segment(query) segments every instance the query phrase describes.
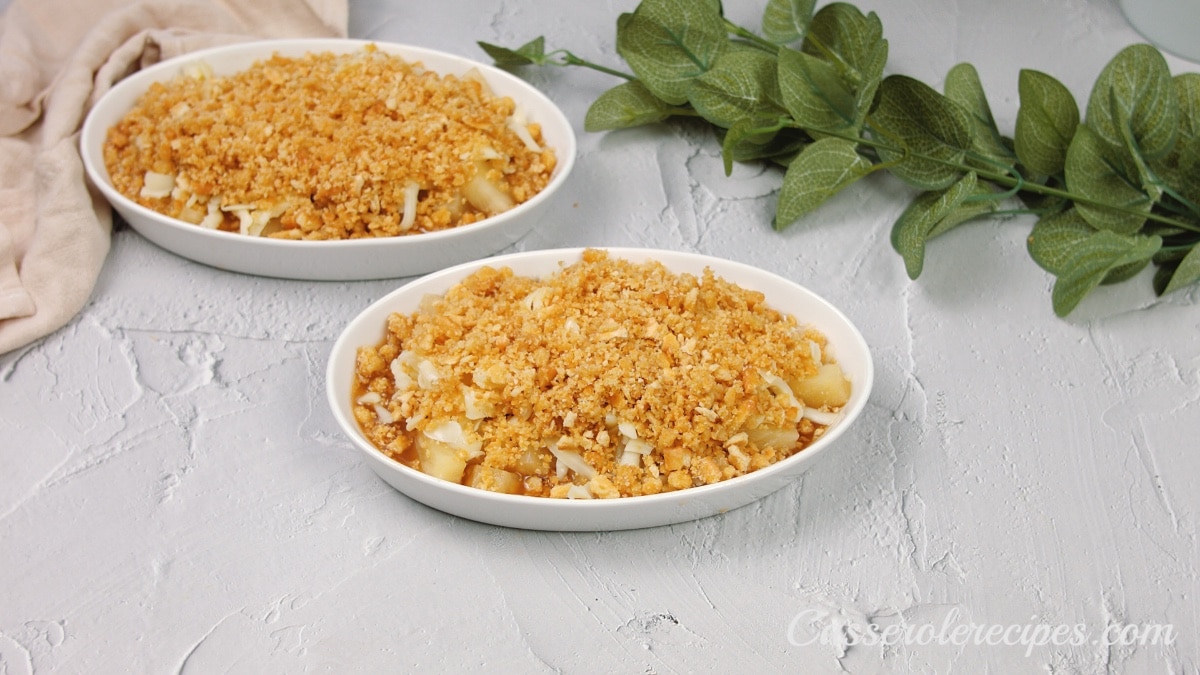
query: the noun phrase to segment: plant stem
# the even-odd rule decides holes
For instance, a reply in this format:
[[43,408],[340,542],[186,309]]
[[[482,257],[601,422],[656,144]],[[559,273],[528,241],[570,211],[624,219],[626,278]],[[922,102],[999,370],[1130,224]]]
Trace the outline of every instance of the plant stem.
[[793,123],[789,126],[807,131],[814,131],[873,148],[888,151],[908,157],[936,163],[964,172],[974,171],[978,177],[1005,187],[1065,199],[1070,201],[1117,212],[1139,216],[1160,223],[1195,232],[1200,232],[1200,226],[1161,215],[1093,199],[1041,184],[1026,181],[1018,175],[1015,179],[1010,172],[999,172],[968,166],[961,163],[913,152],[908,148],[855,135],[849,135],[838,131],[812,128],[806,129]]
[[562,60],[561,65],[578,66],[588,68],[600,72],[629,80],[636,80],[636,76],[609,68],[580,58],[568,51],[560,50],[556,53],[562,54]]
[[830,48],[821,40],[815,35],[811,33],[805,37],[805,44],[810,45],[826,57],[837,69],[840,74],[857,89],[862,83],[862,77],[858,70],[849,63],[837,52]]
[[1160,248],[1160,252],[1191,251],[1197,244],[1192,242],[1191,244],[1173,245],[1164,245]]
[[774,54],[778,52],[779,46],[738,25],[733,23],[727,19],[722,19],[727,32],[745,40],[754,46]]

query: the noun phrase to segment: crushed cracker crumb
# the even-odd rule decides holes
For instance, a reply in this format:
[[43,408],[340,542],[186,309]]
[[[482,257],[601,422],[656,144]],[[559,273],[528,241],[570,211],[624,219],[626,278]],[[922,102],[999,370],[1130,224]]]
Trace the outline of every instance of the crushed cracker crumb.
[[275,55],[239,73],[219,78],[203,67],[191,68],[168,82],[154,84],[123,119],[108,132],[103,155],[115,189],[145,207],[200,226],[251,235],[300,240],[330,240],[393,236],[441,230],[477,222],[532,198],[547,185],[557,160],[553,148],[545,147],[539,124],[522,122],[513,99],[493,95],[478,75],[443,76],[370,46],[351,54],[319,53],[294,58]]
[[[805,417],[805,410],[836,411],[847,402],[850,386],[835,361],[820,361],[828,352],[824,335],[767,306],[763,294],[731,284],[706,269],[702,275],[674,274],[659,262],[634,263],[588,249],[581,260],[541,279],[518,276],[509,268],[483,267],[438,298],[427,298],[418,312],[391,314],[383,342],[358,349],[354,413],[364,434],[387,455],[424,472],[484,489],[543,497],[600,499],[654,494],[720,482],[763,468],[802,451],[827,429]],[[363,395],[375,391],[383,404]],[[806,391],[810,400],[797,398],[795,391]]]

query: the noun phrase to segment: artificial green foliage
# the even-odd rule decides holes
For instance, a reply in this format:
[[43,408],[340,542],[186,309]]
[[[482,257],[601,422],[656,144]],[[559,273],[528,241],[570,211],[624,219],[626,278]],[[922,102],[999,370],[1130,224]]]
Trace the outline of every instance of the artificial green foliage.
[[861,130],[856,126],[858,115],[858,105],[856,93],[841,76],[835,66],[829,62],[799,51],[784,47],[778,53],[778,81],[783,101],[792,122],[802,129],[815,130],[810,133],[815,139],[839,133],[857,134]]
[[585,117],[585,130],[593,132],[634,127],[663,121],[671,116],[673,108],[649,91],[641,81],[631,80],[610,89],[600,96],[589,108]]
[[719,8],[693,0],[654,0],[640,4],[633,13],[625,15],[620,22],[616,40],[617,51],[627,62],[635,74],[652,93],[673,106],[688,102],[688,93],[695,79],[707,73],[730,47]]
[[924,192],[915,198],[894,225],[891,238],[893,246],[904,259],[906,270],[910,278],[916,279],[923,269],[926,242],[930,239],[968,221],[995,211],[998,203],[991,189],[986,185],[979,184],[976,174],[971,171],[945,190]]
[[741,120],[748,120],[756,126],[768,125],[785,115],[777,78],[778,64],[774,54],[752,49],[731,49],[726,55],[701,74],[693,78],[686,87],[686,99],[701,117],[719,128],[728,129]]
[[907,76],[892,75],[881,83],[878,105],[872,113],[870,129],[880,142],[875,148],[880,158],[896,176],[922,190],[942,190],[954,183],[968,170],[967,157],[972,145],[971,121],[965,110],[927,85]]
[[[1089,124],[1083,124],[1077,131],[1068,149],[1065,168],[1065,178],[1070,189],[1081,198],[1077,206],[1081,216],[1095,227],[1121,233],[1133,233],[1141,229],[1153,205],[1152,199],[1140,185],[1139,172],[1135,162],[1135,154],[1127,144],[1117,145],[1108,143]],[[1123,206],[1122,210],[1107,208],[1111,205]]]
[[809,24],[816,4],[816,0],[769,0],[763,16],[762,27],[763,36],[777,44],[784,44],[801,41],[807,33]]
[[852,141],[836,138],[824,138],[806,146],[788,166],[780,192],[776,213],[776,228],[780,229],[805,214],[810,212],[830,197],[869,173],[873,170],[873,164],[858,153]]
[[1064,317],[1098,286],[1126,281],[1153,264],[1153,289],[1161,295],[1200,282],[1200,74],[1171,75],[1163,55],[1147,44],[1122,49],[1101,71],[1082,111],[1071,91],[1050,75],[1033,69],[1018,72],[1019,108],[1011,137],[998,128],[976,69],[965,62],[948,71],[942,92],[903,74],[884,75],[889,48],[879,16],[842,1],[815,8],[816,0],[767,0],[759,34],[729,22],[717,0],[643,0],[635,11],[618,16],[615,46],[631,74],[586,61],[565,50],[546,52],[542,36],[515,49],[479,43],[499,66],[584,66],[625,80],[597,98],[584,119],[586,131],[605,131],[659,123],[678,117],[700,118],[711,125],[720,141],[727,175],[735,162],[768,161],[784,168],[773,225],[779,230],[801,223],[830,198],[873,172],[887,171],[917,191],[893,227],[891,242],[914,280],[923,271],[929,241],[955,227],[1002,213],[1024,212],[1038,216],[1027,243],[1030,256],[1055,278],[1051,306]]
[[971,64],[962,63],[955,66],[948,72],[945,85],[945,96],[967,114],[971,133],[971,151],[967,157],[968,163],[978,168],[989,169],[1001,166],[1011,168],[1016,162],[1013,140],[1003,135],[996,124],[976,69]]
[[1028,249],[1034,260],[1043,268],[1057,277],[1052,293],[1052,301],[1055,312],[1064,317],[1093,289],[1105,282],[1124,279],[1144,267],[1162,247],[1162,239],[1156,235],[1126,234],[1095,228],[1073,209],[1044,217],[1038,221],[1028,239]]
[[1014,145],[1016,154],[1020,162],[1031,172],[1047,176],[1060,175],[1065,168],[1067,149],[1080,123],[1080,112],[1075,99],[1064,85],[1049,75],[1033,70],[1022,70],[1019,75],[1018,86],[1020,105],[1016,119]]

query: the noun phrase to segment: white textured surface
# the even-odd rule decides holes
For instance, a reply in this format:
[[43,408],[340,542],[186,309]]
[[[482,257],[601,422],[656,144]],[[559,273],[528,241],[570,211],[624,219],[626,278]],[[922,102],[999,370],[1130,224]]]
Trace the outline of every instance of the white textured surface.
[[[676,125],[611,134],[581,134],[579,165],[545,226],[515,249],[587,245],[655,246],[731,257],[792,277],[840,305],[864,332],[877,357],[877,392],[848,452],[825,460],[795,484],[745,509],[680,526],[607,534],[546,534],[499,529],[445,516],[409,501],[376,478],[337,433],[321,394],[326,353],[345,321],[400,282],[312,283],[260,279],[217,271],[171,256],[123,229],[90,304],[69,327],[0,361],[0,673],[493,671],[520,672],[920,672],[1191,673],[1200,668],[1196,529],[1200,500],[1192,479],[1200,473],[1200,311],[1195,288],[1157,302],[1145,277],[1095,295],[1067,322],[1049,312],[1049,279],[1025,255],[1029,216],[966,227],[933,243],[922,280],[909,283],[887,235],[910,192],[889,179],[876,178],[841,196],[813,221],[776,235],[768,227],[778,175],[748,166],[725,178],[713,138],[693,127]],[[1104,62],[1137,38],[1114,1],[863,0],[882,17],[892,52],[890,68],[935,84],[959,60],[976,64],[1002,128],[1013,128],[1018,69],[1037,68],[1058,77],[1083,99]],[[475,39],[517,45],[539,34],[586,57],[617,65],[611,46],[616,16],[636,2],[352,1],[352,36],[412,43],[478,57]],[[1089,638],[1081,645],[839,645],[790,643],[814,612],[825,612],[815,626],[865,619],[887,626],[1070,625]],[[584,70],[526,72],[526,77],[562,105],[579,130],[587,104],[613,81]],[[1172,645],[1093,645],[1108,625],[1173,626]],[[762,2],[727,3],[733,20],[755,26]],[[1174,73],[1198,68],[1170,58]]]

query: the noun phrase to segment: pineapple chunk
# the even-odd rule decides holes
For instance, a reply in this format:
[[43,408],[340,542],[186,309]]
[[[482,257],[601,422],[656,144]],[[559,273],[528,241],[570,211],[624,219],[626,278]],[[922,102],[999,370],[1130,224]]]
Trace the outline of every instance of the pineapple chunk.
[[467,462],[466,452],[444,442],[433,439],[423,433],[418,433],[415,442],[421,472],[455,483],[461,483]]
[[521,479],[519,475],[505,470],[484,466],[480,464],[473,464],[467,469],[465,484],[471,487],[509,494],[519,494],[521,490]]
[[846,405],[851,393],[851,385],[838,364],[833,363],[820,365],[817,374],[812,377],[797,381],[791,385],[793,392],[807,407],[820,408],[824,407],[835,408]]
[[510,468],[518,472],[527,476],[533,476],[545,474],[547,470],[552,468],[553,461],[547,458],[549,452],[533,448],[524,450],[518,458]]
[[787,452],[794,448],[799,439],[799,432],[795,426],[781,429],[765,427],[745,430],[751,443],[762,449],[771,448],[781,452]]
[[477,172],[461,189],[462,193],[470,204],[480,211],[488,215],[494,215],[509,210],[515,205],[513,200],[502,187],[490,180],[487,175],[488,170],[485,164],[478,163]]

